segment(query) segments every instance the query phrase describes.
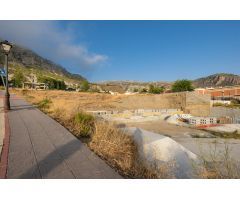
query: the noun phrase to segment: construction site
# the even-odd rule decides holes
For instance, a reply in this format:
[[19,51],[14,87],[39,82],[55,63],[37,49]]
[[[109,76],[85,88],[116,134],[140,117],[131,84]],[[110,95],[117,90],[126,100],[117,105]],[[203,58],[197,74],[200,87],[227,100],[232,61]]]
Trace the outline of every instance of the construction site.
[[61,116],[62,121],[71,117],[71,113],[82,111],[89,114],[97,119],[112,123],[120,130],[132,136],[139,149],[138,153],[140,157],[145,163],[145,165],[151,167],[152,165],[161,167],[163,163],[170,164],[174,159],[179,167],[174,173],[174,177],[179,178],[193,178],[192,167],[192,162],[197,163],[203,154],[209,156],[214,150],[217,155],[222,153],[228,145],[230,157],[238,161],[239,163],[240,139],[239,109],[231,109],[224,107],[213,107],[210,94],[200,94],[196,91],[190,92],[182,92],[159,94],[136,94],[130,95],[122,94],[114,95],[103,93],[91,93],[49,90],[15,90],[14,93],[21,95],[33,104],[39,105],[39,102],[50,102],[50,106],[47,109],[47,113],[52,116]]
[[[239,160],[240,144],[239,135],[240,137],[240,109],[230,109],[222,107],[213,107],[210,94],[202,94],[195,91],[193,92],[186,92],[166,94],[141,96],[137,95],[128,96],[121,99],[122,100],[114,103],[114,105],[119,109],[93,110],[88,110],[88,112],[100,118],[117,123],[120,127],[128,129],[134,127],[142,130],[143,137],[150,138],[149,134],[154,133],[173,139],[177,143],[182,145],[198,156],[202,150],[208,155],[213,150],[213,144],[217,144],[217,152],[221,152],[224,150],[226,143],[231,149],[231,156],[235,159]],[[143,131],[150,131],[147,133]]]

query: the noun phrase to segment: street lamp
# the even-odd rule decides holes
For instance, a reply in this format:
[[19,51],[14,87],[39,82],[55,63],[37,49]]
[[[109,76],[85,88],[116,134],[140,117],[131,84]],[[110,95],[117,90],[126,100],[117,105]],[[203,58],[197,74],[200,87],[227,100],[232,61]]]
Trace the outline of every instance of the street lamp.
[[10,96],[8,88],[8,56],[12,47],[12,46],[9,42],[5,40],[6,41],[0,42],[0,45],[5,55],[5,73],[6,77],[5,92],[5,96],[4,100],[5,110],[10,110]]

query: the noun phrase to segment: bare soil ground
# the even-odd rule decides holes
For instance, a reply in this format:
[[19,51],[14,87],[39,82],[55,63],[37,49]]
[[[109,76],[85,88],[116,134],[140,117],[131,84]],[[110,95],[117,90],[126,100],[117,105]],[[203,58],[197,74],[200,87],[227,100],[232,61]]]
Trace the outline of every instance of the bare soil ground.
[[164,135],[171,137],[175,137],[173,138],[179,137],[183,138],[184,137],[191,137],[191,135],[198,135],[203,137],[208,135],[208,133],[207,132],[191,128],[174,125],[161,120],[157,120],[159,121],[152,121],[140,122],[136,122],[126,123],[127,126],[132,127],[137,127],[150,131]]

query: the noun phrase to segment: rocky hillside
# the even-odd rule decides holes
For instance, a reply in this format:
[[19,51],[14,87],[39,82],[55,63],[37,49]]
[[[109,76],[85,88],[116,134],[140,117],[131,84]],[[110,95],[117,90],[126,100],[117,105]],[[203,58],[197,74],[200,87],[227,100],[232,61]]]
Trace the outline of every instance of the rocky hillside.
[[[64,78],[71,79],[77,81],[81,81],[86,80],[85,78],[78,74],[73,74],[69,72],[63,67],[51,61],[40,56],[34,52],[30,50],[17,45],[14,45],[9,55],[9,59],[10,67],[13,66],[18,66],[22,67],[26,69],[31,69],[31,68],[46,72],[50,73],[48,74],[58,75],[64,79]],[[2,54],[1,53],[0,60],[0,61],[1,66],[4,62],[4,58]]]
[[238,75],[222,73],[218,73],[220,74],[216,74],[201,78],[194,80],[193,83],[195,87],[212,87],[227,86],[240,85],[240,76]]
[[[162,86],[167,89],[171,89],[171,87],[173,83],[171,82],[159,82],[161,81],[155,82],[147,82],[127,81],[108,81],[104,82],[98,83],[96,84],[101,87],[104,90],[110,90],[116,92],[122,93],[128,91],[134,91],[135,88],[139,90],[143,89],[144,88],[148,88],[150,84],[161,87]],[[193,84],[195,88],[202,87],[212,87],[229,86],[240,85],[240,76],[238,75],[222,73],[218,73],[220,74],[216,74],[201,78],[192,81]]]
[[171,87],[171,83],[169,82],[148,82],[130,81],[103,81],[105,82],[95,83],[103,90],[116,92],[123,93],[127,91],[132,92],[136,89],[141,90],[145,88],[149,89],[149,85],[155,85],[153,86],[163,87],[167,89],[170,89]]

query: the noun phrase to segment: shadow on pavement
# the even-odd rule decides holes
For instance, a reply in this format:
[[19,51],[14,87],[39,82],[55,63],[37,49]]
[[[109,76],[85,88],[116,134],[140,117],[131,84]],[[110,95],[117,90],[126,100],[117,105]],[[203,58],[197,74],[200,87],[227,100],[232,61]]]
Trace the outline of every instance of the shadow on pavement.
[[[73,139],[71,141],[64,145],[56,149],[45,157],[45,158],[38,162],[37,166],[35,166],[31,168],[19,177],[19,178],[23,179],[38,178],[48,178],[49,173],[51,172],[54,177],[54,178],[58,178],[56,173],[55,176],[53,170],[60,165],[69,157],[75,152],[79,150],[83,147],[84,143],[83,145],[79,140]],[[68,172],[66,172],[66,177],[63,175],[59,178],[76,178],[75,176],[69,168],[67,168],[67,165],[63,165],[64,167]],[[37,176],[37,174],[40,174],[40,177]],[[60,171],[56,172],[57,173]]]

